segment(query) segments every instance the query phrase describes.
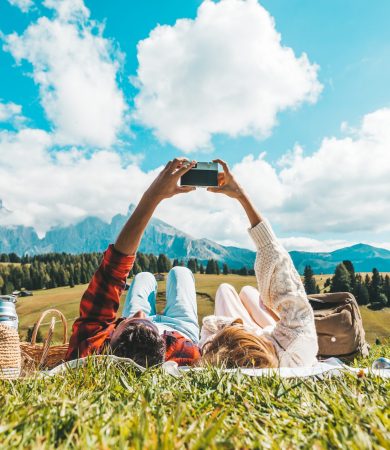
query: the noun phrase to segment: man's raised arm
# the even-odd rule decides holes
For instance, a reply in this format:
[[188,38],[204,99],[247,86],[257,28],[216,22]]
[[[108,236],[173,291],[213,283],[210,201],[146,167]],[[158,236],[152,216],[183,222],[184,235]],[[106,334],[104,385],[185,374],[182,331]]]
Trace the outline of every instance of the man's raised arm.
[[183,158],[178,158],[169,162],[166,166],[143,195],[138,205],[118,236],[115,245],[116,250],[125,255],[134,255],[138,248],[145,229],[157,206],[163,199],[171,197],[176,194],[189,192],[195,189],[194,187],[183,187],[178,185],[179,178],[194,166],[195,162],[190,162]]
[[115,325],[117,311],[128,274],[132,267],[135,259],[135,255],[146,227],[156,207],[163,199],[171,197],[175,194],[189,192],[195,188],[189,187],[182,187],[178,185],[179,178],[194,166],[195,162],[191,163],[183,158],[178,158],[168,163],[144,194],[135,210],[122,229],[114,245],[110,245],[104,254],[103,259],[98,269],[95,273],[82,297],[80,305],[80,317],[74,322],[66,359],[74,359],[78,357],[83,357],[100,350]]

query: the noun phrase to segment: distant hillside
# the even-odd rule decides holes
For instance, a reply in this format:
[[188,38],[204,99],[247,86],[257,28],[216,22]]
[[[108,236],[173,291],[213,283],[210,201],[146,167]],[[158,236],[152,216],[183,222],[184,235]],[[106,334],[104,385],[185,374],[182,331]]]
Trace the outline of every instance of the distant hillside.
[[390,271],[390,251],[385,249],[375,247],[365,244],[357,244],[350,247],[340,249],[327,253],[326,252],[316,253],[296,251],[291,251],[290,254],[298,271],[302,273],[304,269],[305,265],[310,265],[315,273],[331,273],[335,270],[336,265],[344,260],[352,260],[356,271],[363,272],[369,272],[375,267],[382,272],[386,272]]
[[[0,253],[35,254],[54,252],[78,253],[87,252],[104,251],[110,243],[114,241],[128,216],[118,214],[108,223],[94,217],[89,217],[74,225],[55,228],[49,231],[44,238],[40,239],[33,228],[21,226],[11,227],[0,227]],[[253,267],[256,252],[246,249],[229,246],[223,246],[208,239],[196,239],[159,219],[153,218],[147,228],[141,243],[140,252],[156,254],[165,253],[171,258],[187,259],[194,258],[204,261],[213,258],[227,263],[230,268]],[[297,269],[302,274],[305,265],[311,265],[315,273],[332,273],[339,262],[348,259],[352,261],[357,271],[371,271],[374,266],[380,271],[390,271],[390,251],[364,244],[358,244],[351,247],[344,248],[328,253],[316,253],[296,251],[289,252]],[[129,213],[135,208],[131,205],[129,209]]]

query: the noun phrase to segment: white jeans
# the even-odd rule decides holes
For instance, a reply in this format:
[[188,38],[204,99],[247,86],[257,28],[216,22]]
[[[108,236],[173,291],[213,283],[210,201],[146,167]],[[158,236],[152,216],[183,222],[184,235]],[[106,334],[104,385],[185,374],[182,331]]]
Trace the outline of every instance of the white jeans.
[[259,291],[255,288],[251,286],[244,286],[238,294],[234,287],[227,283],[223,283],[219,287],[216,293],[215,304],[215,315],[219,316],[220,315],[235,318],[241,318],[246,326],[253,328],[258,328],[262,329],[270,325],[275,325],[276,321],[273,315],[275,314],[268,310],[262,302]]
[[169,331],[172,329],[179,332],[197,344],[199,341],[199,331],[196,296],[195,283],[194,277],[192,273],[188,268],[177,266],[170,270],[167,278],[166,289],[166,305],[163,314],[156,314],[156,306],[157,284],[154,275],[148,272],[143,272],[139,273],[135,276],[127,294],[122,316],[129,317],[141,310],[161,329],[165,325]]

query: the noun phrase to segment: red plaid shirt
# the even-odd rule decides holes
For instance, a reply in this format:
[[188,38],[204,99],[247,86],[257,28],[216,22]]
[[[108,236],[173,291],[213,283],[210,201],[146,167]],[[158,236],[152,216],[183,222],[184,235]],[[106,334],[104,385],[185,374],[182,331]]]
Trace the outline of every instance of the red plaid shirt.
[[[87,356],[91,354],[98,353],[110,342],[110,338],[117,325],[121,320],[116,317],[120,302],[120,297],[124,289],[127,277],[134,263],[135,256],[126,256],[115,250],[114,246],[110,245],[104,254],[102,262],[93,277],[81,300],[80,307],[80,317],[74,322],[66,359],[70,360]],[[170,332],[166,331],[163,335],[166,343],[166,350],[165,361],[171,360],[175,361],[180,365],[190,365],[200,358],[199,347],[178,332]]]

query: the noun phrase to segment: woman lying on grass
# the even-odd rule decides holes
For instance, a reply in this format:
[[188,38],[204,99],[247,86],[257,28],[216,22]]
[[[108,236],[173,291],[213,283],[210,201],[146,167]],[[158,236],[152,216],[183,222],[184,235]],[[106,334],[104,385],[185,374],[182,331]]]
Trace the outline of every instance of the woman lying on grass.
[[216,160],[223,168],[223,173],[219,173],[219,187],[207,189],[212,192],[224,194],[239,201],[245,210],[251,225],[249,233],[257,248],[257,255],[255,263],[255,270],[259,291],[249,286],[243,287],[239,296],[231,285],[224,283],[218,289],[215,302],[215,315],[204,318],[201,332],[202,364],[222,365],[229,367],[254,367],[258,368],[310,366],[315,363],[318,346],[313,313],[300,278],[288,253],[277,239],[269,223],[260,216],[239,184],[234,178],[225,162]]

